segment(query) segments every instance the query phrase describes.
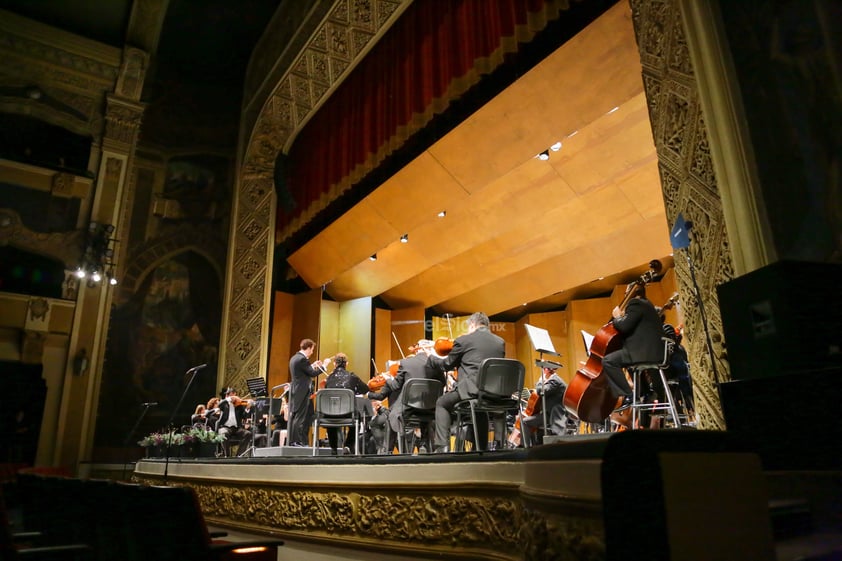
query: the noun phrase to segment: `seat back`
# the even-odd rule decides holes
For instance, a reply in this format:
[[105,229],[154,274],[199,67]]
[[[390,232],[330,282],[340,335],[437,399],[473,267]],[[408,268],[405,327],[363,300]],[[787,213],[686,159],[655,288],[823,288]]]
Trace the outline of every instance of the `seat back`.
[[132,551],[137,559],[147,559],[157,561],[198,561],[209,557],[210,538],[194,491],[191,487],[138,486],[133,488],[123,487],[134,508],[129,509],[127,522],[132,531]]
[[525,375],[525,367],[521,362],[515,359],[491,357],[484,360],[481,364],[477,382],[478,390],[478,397],[480,401],[488,400],[495,401],[511,399],[513,394],[520,394],[523,387]]
[[352,419],[356,410],[355,407],[355,396],[353,390],[342,388],[325,388],[317,392],[315,402],[316,417],[333,419],[346,417]]
[[405,412],[411,409],[420,410],[435,410],[436,402],[443,392],[443,385],[441,381],[434,379],[414,378],[406,381],[402,389],[401,396],[401,400]]

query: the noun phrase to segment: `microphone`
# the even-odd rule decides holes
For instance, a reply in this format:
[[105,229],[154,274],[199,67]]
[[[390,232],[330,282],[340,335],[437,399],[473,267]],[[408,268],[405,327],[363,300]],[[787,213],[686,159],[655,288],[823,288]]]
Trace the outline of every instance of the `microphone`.
[[159,405],[158,404],[158,402],[148,402],[144,403],[141,403],[141,406],[146,407],[150,407]]

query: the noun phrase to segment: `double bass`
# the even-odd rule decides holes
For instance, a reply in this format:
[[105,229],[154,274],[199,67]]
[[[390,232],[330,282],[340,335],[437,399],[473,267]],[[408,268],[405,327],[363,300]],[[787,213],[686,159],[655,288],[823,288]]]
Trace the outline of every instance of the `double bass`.
[[[610,321],[599,329],[590,345],[588,359],[571,380],[565,392],[562,403],[566,410],[577,417],[581,421],[592,423],[603,422],[622,401],[614,396],[608,381],[608,377],[604,374],[602,362],[604,356],[622,347],[622,336]],[[657,260],[653,260],[648,271],[628,286],[623,300],[619,307],[622,311],[637,291],[638,287],[644,286],[653,280],[661,272],[662,264]]]

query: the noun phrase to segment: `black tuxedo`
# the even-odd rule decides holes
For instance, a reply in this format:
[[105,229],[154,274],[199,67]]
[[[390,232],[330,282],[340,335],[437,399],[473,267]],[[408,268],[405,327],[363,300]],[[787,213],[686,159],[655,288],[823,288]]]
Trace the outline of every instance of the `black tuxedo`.
[[[222,399],[219,404],[220,415],[216,423],[217,433],[226,436],[226,440],[223,444],[223,449],[226,456],[230,455],[230,440],[239,440],[241,450],[251,445],[253,436],[252,432],[243,428],[243,421],[247,414],[245,405],[242,405],[234,407],[228,399]],[[232,426],[228,425],[229,414],[233,409],[233,418],[236,424]]]
[[[372,399],[382,400],[388,397],[389,401],[389,410],[388,419],[393,435],[397,435],[399,427],[398,420],[403,408],[401,401],[402,390],[407,380],[416,378],[421,379],[432,379],[439,380],[444,387],[445,381],[445,376],[443,371],[429,362],[427,355],[422,353],[408,357],[400,361],[397,373],[393,379],[387,379],[386,383],[380,392],[369,392],[368,397]],[[394,442],[391,442],[392,446],[390,450],[394,448]]]
[[476,397],[478,392],[477,381],[479,370],[482,363],[486,358],[494,357],[501,358],[505,357],[505,341],[500,337],[492,333],[486,327],[480,327],[474,331],[456,338],[453,343],[453,347],[450,353],[444,358],[430,356],[427,362],[443,371],[448,371],[458,368],[458,379],[456,388],[462,400]]
[[635,297],[629,301],[621,317],[612,319],[612,323],[622,337],[622,348],[604,355],[602,363],[604,373],[608,378],[610,385],[618,396],[632,396],[632,390],[627,381],[622,368],[638,363],[657,363],[663,360],[664,347],[662,327],[663,323],[654,305],[645,298]]
[[290,394],[288,406],[289,410],[289,432],[288,443],[293,444],[308,445],[308,427],[312,423],[314,414],[310,397],[313,392],[313,379],[323,372],[320,369],[310,364],[308,357],[299,351],[292,356],[289,363],[290,379]]
[[[493,357],[505,358],[505,341],[500,337],[492,333],[485,327],[479,327],[474,331],[456,338],[453,343],[453,348],[447,357],[441,358],[434,356],[428,357],[428,363],[446,372],[458,367],[458,376],[456,388],[440,397],[436,405],[436,449],[448,447],[450,439],[451,415],[456,404],[460,401],[476,397],[478,393],[477,382],[480,366],[485,359]],[[487,442],[487,417],[481,414],[477,420],[479,434],[475,436],[478,449],[485,449]],[[505,427],[496,427],[495,434],[499,439]]]

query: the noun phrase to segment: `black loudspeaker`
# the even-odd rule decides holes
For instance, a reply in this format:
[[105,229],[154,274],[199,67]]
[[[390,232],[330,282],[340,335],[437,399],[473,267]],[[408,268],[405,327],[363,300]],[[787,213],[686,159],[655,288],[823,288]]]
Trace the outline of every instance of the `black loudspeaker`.
[[842,264],[779,261],[725,283],[717,287],[727,353],[732,380],[745,380],[781,375],[832,370],[842,367]]

